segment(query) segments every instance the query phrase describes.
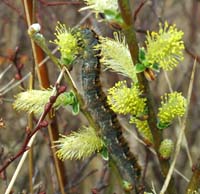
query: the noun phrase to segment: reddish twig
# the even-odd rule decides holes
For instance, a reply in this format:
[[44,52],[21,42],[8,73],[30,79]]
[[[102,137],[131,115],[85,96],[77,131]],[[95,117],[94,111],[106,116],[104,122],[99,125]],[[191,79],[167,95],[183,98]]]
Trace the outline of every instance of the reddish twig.
[[82,3],[80,2],[48,2],[45,0],[39,0],[40,2],[41,3],[46,6],[52,6],[67,5],[78,5]]
[[25,18],[23,14],[20,9],[14,6],[13,1],[11,2],[8,0],[3,0],[4,5],[5,4],[15,12],[24,20],[25,20]]
[[26,151],[30,148],[27,146],[32,136],[38,131],[43,128],[48,126],[48,122],[44,120],[47,115],[50,111],[52,107],[59,95],[66,91],[66,87],[64,86],[58,86],[57,84],[57,91],[55,95],[50,97],[49,100],[49,101],[45,106],[44,111],[35,127],[31,132],[27,127],[27,134],[24,142],[20,150],[14,156],[9,158],[3,165],[0,169],[0,173],[1,173],[15,160],[19,157]]
[[[18,55],[19,55],[19,47],[16,47],[15,51],[10,57],[9,55],[9,60],[12,61],[12,62],[15,67],[17,71],[17,73],[15,75],[15,79],[17,80],[21,80],[22,78],[22,70],[24,66],[24,64],[20,63]],[[25,88],[23,82],[20,83],[22,88],[24,89]]]
[[[36,65],[38,79],[39,77],[39,82],[42,88],[48,88],[50,87],[50,83],[49,78],[47,65],[43,63],[42,67],[37,64],[40,64],[44,59],[44,54],[41,48],[38,46],[32,41],[31,41],[34,59],[35,61],[35,66],[33,66],[33,70],[34,70]],[[59,187],[62,194],[65,194],[64,187],[67,183],[67,181],[66,170],[63,162],[58,159],[55,153],[55,147],[51,149],[54,162],[54,164],[57,178]],[[28,26],[35,22],[36,14],[35,5],[36,1],[27,1],[23,0],[22,2],[25,10],[27,22]],[[55,114],[53,118],[49,118],[51,121],[48,127],[48,131],[50,139],[51,144],[53,147],[53,141],[54,141],[58,140],[59,136],[59,132],[56,118]]]
[[199,63],[200,63],[200,56],[199,56],[196,54],[195,54],[186,47],[185,50],[191,57]]
[[144,5],[147,1],[148,0],[143,0],[139,5],[135,11],[134,14],[134,18],[133,16],[134,22],[135,22],[139,13]]

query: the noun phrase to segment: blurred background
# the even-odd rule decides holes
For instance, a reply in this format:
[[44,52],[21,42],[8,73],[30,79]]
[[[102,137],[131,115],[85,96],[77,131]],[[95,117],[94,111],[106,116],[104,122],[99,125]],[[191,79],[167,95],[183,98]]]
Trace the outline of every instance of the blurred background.
[[[28,119],[27,114],[17,112],[13,109],[12,103],[16,94],[29,88],[29,72],[33,71],[34,67],[34,62],[31,42],[27,33],[27,25],[23,1],[5,0],[1,0],[0,5],[0,120],[0,165],[2,165],[6,159],[18,152],[24,141]],[[193,164],[196,164],[200,154],[199,150],[200,144],[200,124],[199,120],[200,114],[200,70],[199,66],[200,60],[200,1],[196,0],[151,0],[143,1],[131,0],[134,11],[141,5],[141,2],[145,2],[139,11],[135,23],[135,27],[137,31],[137,38],[140,45],[144,45],[145,35],[147,30],[157,30],[159,22],[167,21],[171,24],[176,24],[178,28],[184,31],[185,51],[185,59],[175,70],[167,73],[173,90],[182,92],[185,97],[187,94],[190,77],[195,58],[197,57],[197,66],[187,124],[186,135],[192,159]],[[110,25],[103,22],[97,22],[95,15],[88,10],[80,12],[79,9],[85,6],[83,1],[69,1],[37,0],[34,7],[36,20],[42,27],[42,33],[48,41],[55,39],[55,27],[58,21],[67,25],[67,27],[82,26],[91,28],[99,35],[112,37],[114,29]],[[119,185],[119,182],[114,172],[108,170],[108,166],[106,162],[102,160],[100,156],[96,155],[84,161],[65,161],[64,164],[65,169],[63,173],[66,178],[65,187],[67,193],[76,193],[80,194],[89,193],[123,193]],[[33,193],[40,193],[45,192],[49,194],[60,193],[53,161],[49,137],[47,129],[42,129],[34,142],[33,155]],[[133,125],[129,125],[125,117],[120,117],[121,124],[128,128],[128,133],[125,129],[124,133],[130,143],[130,147],[137,155],[140,164],[145,171],[143,178],[149,192],[153,184],[157,193],[162,186],[160,172],[156,158],[145,145],[141,144],[136,137],[137,133]],[[57,118],[58,132],[62,134],[68,134],[72,131],[78,130],[82,125],[88,124],[82,113],[75,117],[68,108],[62,108],[56,112]],[[192,170],[184,146],[179,155],[176,167],[185,177],[185,179],[176,173],[174,175],[178,193],[184,193],[188,181],[192,174]],[[30,193],[29,184],[29,165],[27,159],[13,187],[13,193]],[[156,102],[157,107],[160,102],[160,96],[169,91],[169,87],[163,71],[157,77],[155,81],[151,82],[150,86]],[[8,167],[4,173],[0,174],[0,193],[4,193],[18,163],[19,159],[17,159]],[[45,64],[45,76],[49,78],[50,85],[54,85],[59,73],[57,67],[48,59]],[[125,78],[111,72],[107,71],[102,74],[102,84],[105,91],[117,81]],[[179,130],[179,124],[177,120],[167,131],[163,136],[176,140],[177,134]],[[79,89],[81,90],[80,73],[80,69],[77,64],[71,73]],[[42,85],[35,76],[34,88],[41,89]],[[55,49],[55,45],[49,42],[49,46],[51,50]],[[19,84],[13,85],[23,78],[25,80]],[[59,57],[58,53],[54,54]]]

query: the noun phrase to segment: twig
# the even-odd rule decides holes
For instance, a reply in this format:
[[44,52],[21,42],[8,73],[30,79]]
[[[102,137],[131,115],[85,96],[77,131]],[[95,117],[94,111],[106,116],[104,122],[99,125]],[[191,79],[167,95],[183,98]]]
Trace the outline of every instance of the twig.
[[29,73],[25,75],[22,79],[12,85],[8,88],[6,89],[1,93],[0,92],[0,96],[3,96],[4,95],[9,91],[19,85],[31,75],[30,71]]
[[[48,70],[45,64],[41,65],[43,66],[38,66],[38,65],[44,58],[44,54],[41,48],[31,39],[31,42],[34,59],[36,65],[37,73],[39,80],[39,81],[41,88],[48,88],[50,87],[50,83],[48,74]],[[66,171],[65,167],[63,162],[58,159],[55,152],[55,148],[51,148],[56,174],[59,187],[62,194],[65,194],[64,187],[65,184],[67,184]],[[34,10],[36,1],[33,1],[23,0],[23,3],[26,15],[28,26],[29,26],[33,23],[35,23],[34,17],[36,17],[36,11]],[[57,123],[56,119],[56,115],[55,114],[53,118],[47,117],[50,122],[48,126],[48,131],[50,139],[51,145],[53,145],[53,141],[54,141],[58,140],[59,134],[58,126]],[[33,72],[35,70],[34,66],[33,68]]]
[[[13,56],[10,57],[10,59],[13,63],[17,71],[17,73],[15,75],[15,79],[20,80],[22,77],[22,70],[24,66],[24,65],[19,63],[18,61],[19,47],[16,47],[15,51],[13,55]],[[24,85],[22,81],[21,83],[21,87],[24,89]]]
[[[99,131],[100,131],[99,127],[97,125],[94,121],[91,115],[88,110],[86,110],[84,101],[75,84],[67,68],[65,67],[64,66],[65,72],[65,73],[64,77],[67,82],[72,89],[76,96],[80,105],[80,109],[81,111],[85,116],[89,122],[91,126]],[[30,34],[31,39],[35,41],[43,50],[50,58],[57,67],[61,69],[63,65],[59,62],[59,61],[52,53],[49,49],[43,36],[40,33]]]
[[77,1],[78,2],[48,2],[45,0],[39,0],[40,2],[41,3],[45,5],[46,6],[52,6],[67,5],[78,5],[82,3]]
[[[6,163],[1,167],[0,172],[0,173],[6,169],[13,161],[23,154],[23,155],[10,182],[6,191],[5,194],[9,194],[17,177],[28,154],[29,150],[30,146],[31,147],[34,140],[37,134],[40,129],[47,126],[48,124],[48,122],[44,121],[45,118],[48,114],[56,100],[59,95],[65,91],[65,87],[61,87],[57,89],[57,92],[54,96],[55,90],[56,89],[53,89],[52,94],[52,95],[49,99],[49,101],[45,106],[44,112],[43,112],[38,121],[35,127],[32,131],[28,130],[26,137],[21,149],[19,151],[15,156],[6,161]],[[61,71],[61,72],[56,83],[60,82],[61,79],[63,75],[64,71]],[[57,87],[58,87],[57,83],[56,86],[53,88]]]
[[[167,160],[163,160],[159,155],[159,147],[161,143],[162,139],[162,133],[158,130],[157,125],[157,120],[154,108],[155,108],[154,103],[155,105],[148,82],[145,77],[143,73],[138,73],[137,76],[140,88],[143,93],[147,99],[148,115],[148,119],[147,119],[154,141],[154,147],[158,157],[162,173],[164,177],[166,176],[169,169],[169,163]],[[139,53],[139,49],[137,41],[136,36],[134,25],[132,19],[132,12],[129,0],[118,0],[118,3],[122,17],[123,18],[124,22],[122,26],[123,30],[129,49],[133,63],[133,64],[137,64]],[[172,179],[168,188],[168,192],[171,194],[175,194],[176,193],[175,186]]]
[[[31,145],[29,152],[28,165],[29,163],[28,167],[29,165],[29,190],[30,194],[34,194],[33,187],[33,178],[34,172],[33,157],[33,148]],[[33,115],[34,117],[33,113],[30,113],[28,116],[28,127],[30,130],[31,132],[33,129]],[[33,75],[31,75],[29,81],[29,90],[32,90],[34,86],[34,82]]]
[[106,176],[108,172],[108,163],[107,161],[103,161],[104,163],[103,169],[102,169],[100,177],[97,183],[96,184],[95,188],[93,190],[97,191],[98,192],[99,192],[107,187],[108,187],[108,183],[105,182],[107,181],[103,179],[106,179],[107,176]]
[[[148,146],[142,139],[138,138],[138,136],[134,133],[129,128],[124,125],[125,126],[123,126],[126,131],[132,135],[134,136],[132,137],[136,138],[134,139],[143,145],[151,151],[151,153],[152,153],[156,156],[157,155],[154,149]],[[189,179],[185,176],[178,170],[176,168],[173,170],[187,182],[189,182]]]
[[86,169],[89,164],[94,157],[96,155],[93,155],[85,161],[80,168],[79,170],[78,168],[78,173],[76,173],[74,177],[71,178],[72,182],[71,180],[72,184],[75,182],[79,182],[76,180],[78,180],[81,178],[81,174],[83,174],[85,169]]
[[136,20],[138,15],[142,8],[145,4],[147,1],[148,0],[143,0],[139,5],[135,11],[134,14],[134,18],[133,16],[134,19],[134,23]]
[[145,179],[147,171],[147,169],[149,161],[149,151],[147,145],[146,147],[145,151],[146,149],[145,163],[143,172],[142,179],[143,185],[145,183]]
[[199,193],[200,187],[200,159],[198,159],[197,163],[193,168],[193,174],[191,178],[187,188],[186,190],[186,194],[197,193]]
[[6,84],[1,88],[0,89],[0,93],[1,93],[12,85],[15,81],[14,77],[13,79],[12,79]]
[[178,155],[180,151],[181,145],[183,138],[185,130],[187,118],[188,117],[189,107],[192,91],[194,79],[194,76],[196,68],[196,62],[195,60],[193,67],[190,81],[189,86],[187,97],[188,102],[187,107],[187,109],[183,119],[179,134],[176,145],[174,157],[169,170],[166,178],[162,188],[160,192],[160,194],[164,194],[167,189],[168,186],[173,173],[174,169],[178,156]]
[[196,54],[195,54],[186,47],[185,50],[191,57],[199,63],[200,63],[200,56],[199,56]]
[[[187,155],[189,162],[191,168],[193,164],[191,153],[190,155],[190,152],[188,142],[186,136],[184,132],[184,139],[183,144],[186,150]],[[171,83],[168,76],[166,71],[164,71],[164,75],[168,85],[170,91],[172,94],[173,90],[171,84]],[[180,117],[178,118],[179,124],[181,127],[181,121]]]
[[25,20],[25,18],[23,14],[22,15],[21,10],[13,5],[13,2],[11,2],[8,0],[3,0],[3,2],[15,12],[24,20]]
[[0,81],[3,77],[8,71],[12,66],[12,64],[9,64],[0,74]]
[[68,191],[73,188],[77,186],[78,185],[88,177],[93,174],[98,172],[98,170],[96,169],[91,170],[89,173],[88,173],[83,176],[79,179],[78,178],[77,182],[75,182],[71,185],[65,188],[67,189],[64,190]]

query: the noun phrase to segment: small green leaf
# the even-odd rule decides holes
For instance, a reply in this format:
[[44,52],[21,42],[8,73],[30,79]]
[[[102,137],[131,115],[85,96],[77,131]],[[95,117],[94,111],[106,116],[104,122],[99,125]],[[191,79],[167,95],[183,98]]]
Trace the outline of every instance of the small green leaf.
[[121,15],[118,11],[108,10],[104,10],[105,19],[109,21],[114,21],[118,23],[123,23],[123,21]]
[[62,62],[60,63],[66,66],[68,66],[70,63],[72,61],[67,58],[61,58],[60,62]]
[[144,65],[145,64],[138,63],[135,65],[135,69],[136,73],[140,73],[144,71],[146,68]]
[[71,105],[75,102],[74,101],[75,96],[73,92],[66,92],[65,95],[66,97],[64,106],[65,105]]
[[151,67],[151,69],[152,69],[157,72],[161,71],[160,70],[159,64],[158,63],[154,63]]
[[100,153],[102,157],[105,161],[108,161],[109,160],[109,156],[108,151],[106,146],[103,146],[103,147]]
[[146,57],[145,56],[146,53],[145,52],[144,48],[140,48],[139,53],[139,58],[140,62],[144,61]]
[[78,103],[73,103],[72,106],[72,112],[75,116],[76,115],[79,113],[80,109],[79,103],[77,102]]
[[123,187],[125,191],[130,192],[133,188],[132,184],[129,182],[125,180],[123,180]]
[[71,90],[70,95],[73,100],[72,104],[71,102],[72,108],[72,112],[75,116],[76,115],[79,113],[80,109],[80,108],[78,100],[73,92]]
[[65,95],[66,97],[65,101],[65,105],[71,105],[72,107],[72,112],[75,116],[76,115],[79,113],[80,109],[78,100],[75,95],[71,90],[69,93],[68,91]]
[[157,125],[158,129],[162,130],[169,127],[171,124],[169,123],[164,123],[158,122]]

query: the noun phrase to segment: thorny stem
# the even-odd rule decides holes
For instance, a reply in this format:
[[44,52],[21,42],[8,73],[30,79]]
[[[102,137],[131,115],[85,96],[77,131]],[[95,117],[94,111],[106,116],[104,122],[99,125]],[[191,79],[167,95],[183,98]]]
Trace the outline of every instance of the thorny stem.
[[[157,121],[155,112],[154,107],[154,102],[148,82],[143,73],[142,73],[137,74],[137,75],[140,87],[140,88],[147,99],[148,115],[148,121],[147,119],[154,141],[154,147],[158,157],[161,168],[162,173],[164,178],[166,176],[170,166],[168,161],[164,160],[159,157],[159,151],[158,153],[159,146],[162,140],[162,135],[157,128]],[[132,13],[129,0],[118,0],[118,2],[121,14],[124,21],[122,28],[129,48],[133,63],[136,64],[138,60],[139,48],[137,42],[135,30],[133,22]],[[176,192],[173,180],[171,180],[167,192],[170,194],[175,194]]]

